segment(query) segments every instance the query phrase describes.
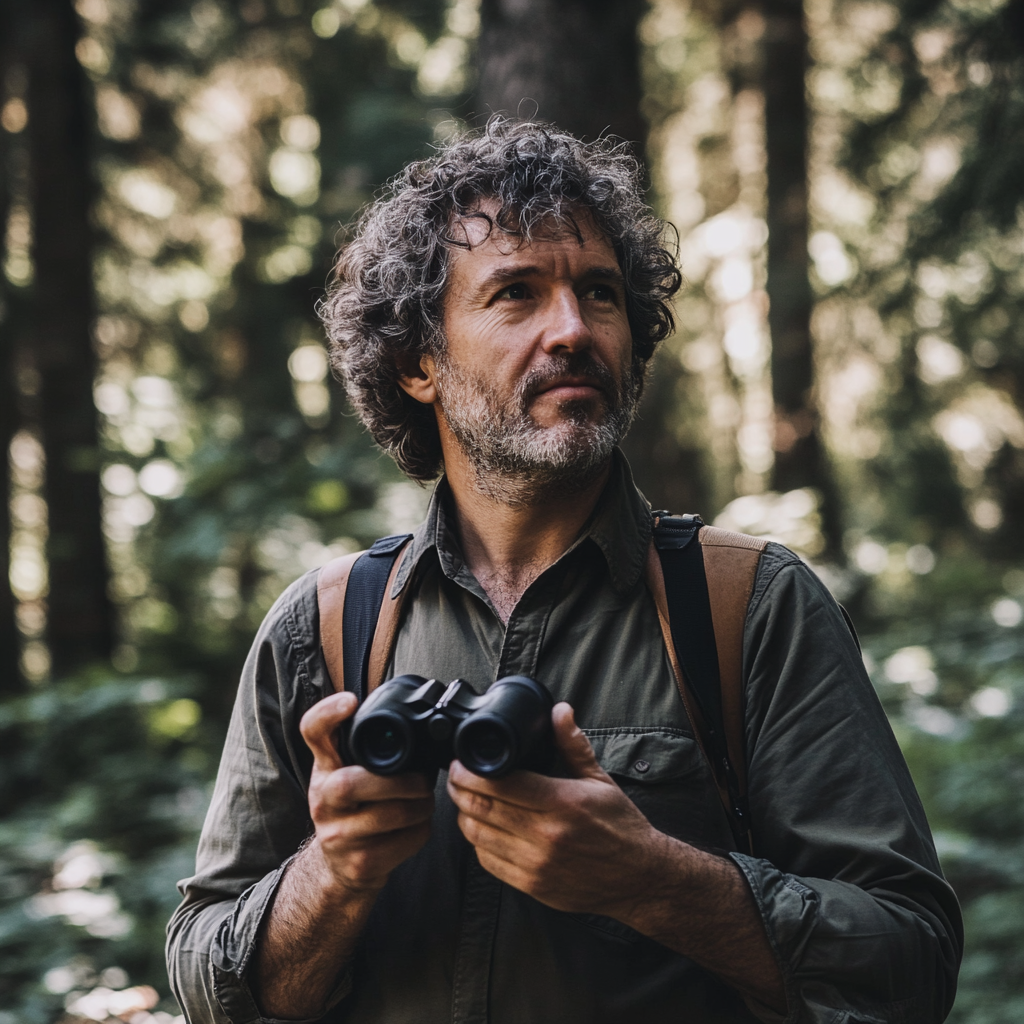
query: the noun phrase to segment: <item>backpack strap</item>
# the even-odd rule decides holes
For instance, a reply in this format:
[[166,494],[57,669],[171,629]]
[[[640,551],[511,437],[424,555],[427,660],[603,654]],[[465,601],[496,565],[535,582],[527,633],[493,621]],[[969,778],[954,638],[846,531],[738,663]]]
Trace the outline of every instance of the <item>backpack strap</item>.
[[[742,643],[746,613],[765,540],[705,526],[699,516],[671,516],[657,512],[646,567],[647,583],[655,602],[665,645],[680,694],[739,844],[752,848],[747,809],[747,779],[743,719]],[[382,537],[369,550],[340,557],[321,567],[317,585],[322,650],[335,691],[351,689],[361,701],[381,683],[395,642],[405,590],[395,597],[390,596],[402,553],[412,535]]]
[[365,552],[355,552],[334,559],[324,564],[319,571],[317,581],[317,597],[320,627],[320,643],[330,678],[336,692],[344,691],[343,634],[343,613],[349,577],[354,564]]
[[724,732],[730,762],[735,772],[741,806],[747,817],[746,826],[749,834],[749,816],[747,812],[747,766],[744,722],[743,637],[747,614],[761,555],[769,542],[764,539],[706,526],[699,532],[719,665]]
[[657,512],[647,566],[647,581],[657,608],[665,644],[681,696],[699,744],[712,771],[720,797],[739,845],[752,849],[747,802],[747,780],[743,722],[742,643],[746,614],[760,556],[767,541],[705,526],[699,516],[673,517]]
[[395,641],[404,593],[391,597],[392,586],[400,563],[399,556],[411,538],[411,533],[380,538],[368,551],[342,556],[321,567],[317,583],[321,644],[330,677],[336,691],[350,689],[361,700],[382,681]]
[[711,745],[709,733],[702,711],[696,700],[678,656],[679,645],[674,637],[665,584],[665,572],[658,552],[652,539],[648,552],[646,567],[646,582],[656,606],[664,644],[687,716],[693,727],[696,740],[708,764],[722,803],[734,832],[738,831],[733,813],[733,803],[722,774],[718,767],[718,759]]

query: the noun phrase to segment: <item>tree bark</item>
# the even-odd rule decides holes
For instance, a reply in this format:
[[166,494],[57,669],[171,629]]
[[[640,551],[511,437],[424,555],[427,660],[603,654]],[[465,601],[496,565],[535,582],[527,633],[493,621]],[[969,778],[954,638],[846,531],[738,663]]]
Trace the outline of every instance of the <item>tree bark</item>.
[[647,129],[640,113],[641,92],[636,28],[646,6],[641,0],[482,0],[478,58],[477,111],[483,116],[495,112],[546,119],[581,137],[592,140],[607,130],[635,144],[640,154]]
[[[9,453],[11,441],[18,428],[17,396],[15,386],[15,349],[16,335],[11,289],[4,277],[0,274],[0,464],[0,478],[3,482],[0,494],[0,696],[18,691],[23,681],[19,669],[20,638],[15,619],[16,603],[10,585],[10,545],[12,526],[10,511],[11,486]],[[0,129],[0,264],[7,258],[5,237],[11,198],[11,135]],[[0,14],[0,82],[6,79],[13,62],[12,43],[13,28],[10,11],[5,8]],[[0,92],[0,103],[7,98]]]
[[91,176],[85,83],[74,52],[79,30],[72,4],[64,0],[36,0],[24,9],[28,20],[29,126],[32,181],[34,284],[33,338],[41,377],[40,415],[46,458],[45,496],[49,507],[49,559],[48,637],[55,676],[110,655],[112,643],[112,607],[107,595],[107,566],[101,525],[97,425],[92,393],[96,365],[89,333],[93,314],[90,223]]
[[766,29],[765,33],[764,84],[767,162],[768,288],[771,300],[769,318],[772,340],[773,389],[777,419],[776,484],[786,490],[812,482],[808,454],[815,446],[815,415],[809,401],[813,378],[809,324],[812,300],[808,275],[807,124],[804,81],[807,61],[807,43],[801,3],[796,0],[765,0]]
[[767,174],[767,288],[770,300],[768,319],[772,345],[771,366],[775,421],[775,460],[771,486],[781,492],[809,486],[821,494],[824,532],[828,550],[835,555],[839,541],[838,508],[813,391],[815,376],[810,324],[813,302],[809,278],[808,233],[808,110],[804,83],[809,60],[802,0],[763,0],[765,27],[761,67],[765,106]]
[[[632,142],[636,156],[643,158],[648,128],[640,112],[641,92],[637,30],[648,5],[641,0],[482,0],[478,58],[477,110],[481,117],[497,112],[549,120],[583,139],[593,140],[606,131]],[[678,369],[674,360],[665,359],[655,368],[637,424],[624,444],[638,485],[655,505],[679,511],[698,511],[707,492],[699,452],[678,445],[671,425]]]

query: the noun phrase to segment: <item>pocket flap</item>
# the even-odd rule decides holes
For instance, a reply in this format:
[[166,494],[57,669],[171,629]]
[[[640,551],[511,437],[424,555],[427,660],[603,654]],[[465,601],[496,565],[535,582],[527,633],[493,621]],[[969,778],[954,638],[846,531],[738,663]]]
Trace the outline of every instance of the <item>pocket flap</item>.
[[696,740],[690,735],[676,729],[651,727],[624,727],[603,729],[584,729],[600,764],[609,774],[636,782],[657,783],[680,777],[700,769],[702,762],[702,755]]

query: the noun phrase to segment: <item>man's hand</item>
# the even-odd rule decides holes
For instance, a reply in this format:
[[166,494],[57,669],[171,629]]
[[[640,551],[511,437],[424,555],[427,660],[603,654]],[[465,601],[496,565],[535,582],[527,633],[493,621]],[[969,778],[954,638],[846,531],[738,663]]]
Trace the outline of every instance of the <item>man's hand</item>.
[[428,841],[434,796],[424,776],[411,774],[387,778],[374,775],[359,766],[344,766],[335,744],[338,726],[355,712],[358,700],[349,692],[329,696],[306,712],[300,724],[301,735],[315,756],[309,790],[309,808],[316,829],[313,839],[290,864],[279,886],[259,941],[253,982],[258,1003],[265,1018],[300,1019],[322,1016],[341,967],[350,956],[379,892],[396,866],[418,851]]
[[475,846],[481,865],[498,879],[561,911],[594,913],[624,918],[643,891],[642,865],[655,856],[666,838],[655,829],[598,763],[588,739],[576,725],[570,705],[559,702],[552,713],[556,742],[573,778],[555,779],[524,771],[494,782],[473,774],[459,762],[452,762],[447,789],[459,810],[458,823],[467,839]]
[[559,702],[552,713],[556,741],[573,778],[554,779],[523,771],[493,782],[474,775],[458,762],[451,765],[448,790],[459,811],[459,827],[475,848],[481,865],[497,878],[559,911],[600,914],[614,918],[699,963],[753,999],[784,1014],[787,1003],[782,976],[751,892],[736,865],[657,831],[597,762],[589,741],[576,725],[570,705]]
[[343,692],[325,698],[307,711],[300,724],[300,732],[315,757],[309,789],[309,807],[316,831],[313,846],[317,847],[330,882],[351,892],[381,890],[393,869],[416,852],[428,841],[434,802],[433,793],[423,775],[409,774],[390,777],[376,776],[360,766],[343,766],[336,744],[336,733],[342,722],[353,714],[358,704],[354,694]]

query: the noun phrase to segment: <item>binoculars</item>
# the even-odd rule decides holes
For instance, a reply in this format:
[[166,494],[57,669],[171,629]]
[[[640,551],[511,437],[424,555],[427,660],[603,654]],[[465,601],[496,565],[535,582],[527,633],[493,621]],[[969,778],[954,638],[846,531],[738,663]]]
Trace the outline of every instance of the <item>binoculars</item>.
[[408,673],[385,682],[367,697],[341,732],[341,752],[346,764],[359,764],[375,774],[387,776],[408,772],[435,773],[456,758],[471,771],[483,777],[500,778],[519,768],[547,774],[553,768],[555,748],[551,719],[553,699],[545,687],[527,676],[510,676],[497,680],[481,695],[459,678],[448,684]]

